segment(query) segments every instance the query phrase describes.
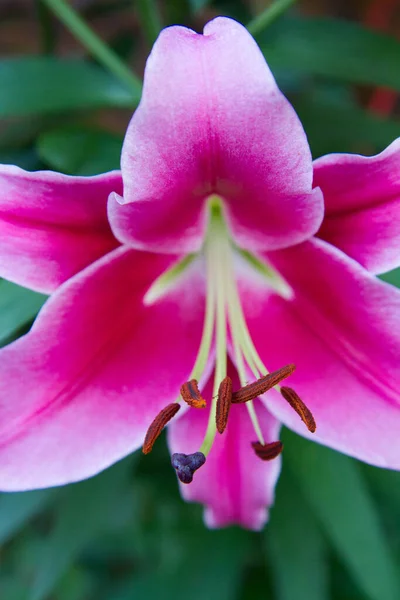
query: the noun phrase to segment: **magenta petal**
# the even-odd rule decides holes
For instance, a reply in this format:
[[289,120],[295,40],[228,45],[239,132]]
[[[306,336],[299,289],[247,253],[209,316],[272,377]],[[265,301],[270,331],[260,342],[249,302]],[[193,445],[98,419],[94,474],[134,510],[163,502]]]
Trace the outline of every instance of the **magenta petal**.
[[123,187],[120,172],[113,172],[93,177],[73,177],[51,172],[28,172],[14,166],[0,165],[0,276],[19,284],[41,292],[49,293],[70,277],[118,245],[108,225],[106,209],[107,199],[112,191],[120,192]]
[[400,266],[400,138],[380,154],[370,157],[356,155],[336,154],[326,156],[314,162],[314,183],[323,190],[326,207],[326,215],[318,236],[337,246],[374,273],[381,273]]
[[286,301],[275,295],[266,296],[260,288],[250,292],[249,285],[243,298],[251,333],[262,358],[269,369],[273,370],[289,363],[295,363],[298,368],[287,383],[294,388],[313,413],[317,424],[316,434],[309,434],[300,419],[274,390],[265,395],[265,401],[273,414],[296,432],[372,464],[392,468],[400,468],[400,291],[374,277],[339,250],[320,240],[314,240],[292,249],[271,253],[269,257],[279,269],[293,289],[295,295],[293,301]]
[[[187,485],[180,484],[181,493],[185,499],[206,505],[204,516],[206,524],[213,528],[237,524],[250,529],[261,529],[268,518],[268,508],[274,502],[274,489],[280,471],[281,457],[265,463],[256,456],[250,443],[257,440],[246,407],[242,405],[233,405],[230,412],[228,426],[223,435],[218,434],[211,451],[205,463],[194,475],[193,482]],[[177,452],[188,454],[198,451],[206,430],[209,410],[191,408],[182,418],[172,423],[168,429],[168,439],[171,453]],[[261,402],[256,401],[255,405],[262,430],[267,442],[277,441],[280,428],[278,421],[262,406]],[[207,399],[213,393],[210,383],[205,392]]]
[[124,197],[121,206],[114,202],[110,207],[111,224],[118,239],[140,248],[165,252],[194,250],[199,247],[203,236],[205,223],[203,207],[205,198],[214,193],[225,199],[228,216],[236,241],[244,246],[268,249],[285,247],[308,238],[319,228],[323,213],[323,200],[319,190],[312,191],[312,165],[310,152],[304,131],[292,107],[281,93],[256,43],[244,27],[231,19],[217,18],[206,25],[203,36],[183,27],[166,28],[160,35],[147,62],[142,100],[129,125],[122,153],[122,170],[124,182]]
[[0,351],[0,490],[19,490],[57,485],[85,478],[98,472],[142,445],[146,430],[155,416],[164,406],[178,398],[180,385],[188,378],[198,349],[202,327],[204,301],[199,272],[195,267],[183,275],[180,284],[155,304],[146,307],[141,300],[151,282],[171,263],[172,257],[162,257],[121,248],[114,251],[61,286],[43,308],[30,333]]

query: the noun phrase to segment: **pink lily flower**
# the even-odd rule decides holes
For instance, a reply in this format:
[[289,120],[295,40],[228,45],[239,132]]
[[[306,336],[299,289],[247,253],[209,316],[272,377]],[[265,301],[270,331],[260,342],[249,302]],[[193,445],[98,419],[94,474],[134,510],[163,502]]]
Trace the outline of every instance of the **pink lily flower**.
[[[15,167],[0,167],[0,273],[19,284],[52,293],[29,333],[0,351],[0,489],[22,490],[63,484],[90,477],[141,446],[152,420],[170,403],[178,402],[181,384],[196,378],[208,407],[182,410],[167,429],[171,452],[188,455],[200,452],[207,458],[189,485],[180,484],[184,498],[205,504],[205,521],[211,528],[236,523],[259,530],[267,519],[281,465],[280,457],[265,462],[255,454],[252,441],[265,446],[278,440],[281,423],[314,440],[378,466],[400,469],[400,291],[376,278],[374,274],[400,265],[400,141],[376,157],[333,155],[318,159],[313,167],[306,136],[292,107],[280,92],[257,46],[244,27],[229,19],[218,18],[206,25],[203,36],[180,26],[162,31],[147,63],[142,101],[128,128],[122,155],[122,171],[84,179],[49,173],[27,173]],[[231,406],[226,430],[222,435],[215,430],[216,393],[228,372],[236,389],[290,363],[297,365],[289,382],[313,413],[318,429],[312,434],[282,396],[278,386],[256,400]]]

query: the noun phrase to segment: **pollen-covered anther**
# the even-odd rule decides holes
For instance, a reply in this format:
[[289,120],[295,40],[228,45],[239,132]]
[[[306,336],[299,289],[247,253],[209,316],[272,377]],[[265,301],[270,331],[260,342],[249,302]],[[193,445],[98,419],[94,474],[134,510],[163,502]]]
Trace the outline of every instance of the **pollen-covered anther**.
[[232,394],[232,403],[244,403],[254,399],[270,390],[284,379],[292,374],[296,368],[294,364],[289,364],[276,371],[273,372],[261,378],[256,381],[241,388]]
[[180,405],[177,403],[171,403],[161,410],[150,425],[147,431],[144,442],[142,450],[144,454],[150,453],[156,440],[161,433],[164,427],[176,414],[180,410]]
[[259,442],[252,442],[252,446],[256,455],[261,459],[267,461],[275,459],[281,453],[283,449],[283,444],[279,441],[266,444],[262,444]]
[[316,430],[316,423],[314,418],[311,412],[298,395],[292,388],[283,386],[280,391],[283,397],[290,405],[300,417],[307,427],[310,432],[314,433]]
[[231,404],[232,396],[232,382],[231,378],[227,375],[220,384],[218,392],[218,396],[216,406],[216,424],[218,432],[221,434],[224,432],[227,425],[230,408]]
[[202,408],[206,407],[206,400],[202,397],[198,387],[198,383],[196,379],[192,379],[181,386],[180,391],[182,397],[185,402],[190,406],[196,408]]
[[205,455],[201,452],[197,452],[188,455],[181,453],[174,453],[171,458],[171,462],[177,473],[179,480],[183,483],[188,484],[192,482],[193,478],[194,472],[202,466],[206,461]]

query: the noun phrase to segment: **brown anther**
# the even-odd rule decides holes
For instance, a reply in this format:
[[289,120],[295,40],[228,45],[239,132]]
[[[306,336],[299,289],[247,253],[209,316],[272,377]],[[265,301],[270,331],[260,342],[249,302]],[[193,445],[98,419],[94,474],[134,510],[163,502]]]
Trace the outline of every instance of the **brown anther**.
[[300,417],[307,427],[310,432],[314,433],[316,430],[316,423],[314,418],[311,412],[308,408],[303,402],[298,395],[292,388],[288,387],[281,387],[281,393],[283,397],[290,405]]
[[218,396],[216,406],[216,424],[218,432],[221,434],[223,433],[227,425],[230,408],[231,404],[232,396],[232,382],[231,378],[227,375],[220,384],[218,392]]
[[296,368],[294,364],[290,364],[261,378],[256,381],[241,388],[232,394],[232,403],[244,403],[254,399],[263,394],[278,384],[284,379],[293,373]]
[[192,407],[197,408],[202,408],[206,407],[206,400],[202,397],[198,387],[198,383],[196,379],[192,379],[181,386],[180,392],[182,397],[184,401]]
[[159,414],[155,418],[148,428],[145,438],[142,450],[144,454],[150,453],[156,440],[161,433],[164,427],[176,414],[180,410],[180,405],[177,403],[171,403],[161,410]]
[[252,442],[252,446],[256,455],[261,459],[267,461],[272,460],[277,457],[281,453],[283,449],[283,444],[279,441],[278,441],[262,445],[260,442]]

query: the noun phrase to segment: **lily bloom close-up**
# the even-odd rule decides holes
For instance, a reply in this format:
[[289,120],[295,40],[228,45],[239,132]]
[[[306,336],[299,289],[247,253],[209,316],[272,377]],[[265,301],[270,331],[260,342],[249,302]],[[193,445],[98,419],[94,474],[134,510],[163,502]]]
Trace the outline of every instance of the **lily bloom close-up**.
[[[257,45],[245,28],[229,18],[218,18],[207,24],[202,35],[178,25],[162,30],[146,65],[142,100],[129,125],[124,142],[120,172],[84,178],[45,172],[29,173],[11,165],[0,167],[0,274],[13,282],[50,295],[29,333],[0,351],[0,489],[10,491],[60,485],[90,477],[145,444],[146,453],[169,416],[168,441],[184,499],[204,503],[206,524],[214,528],[235,523],[259,530],[267,519],[281,465],[279,434],[282,423],[297,433],[376,466],[400,469],[400,318],[400,291],[375,276],[400,265],[400,141],[395,142],[378,156],[329,155],[312,162],[306,135],[294,110],[279,89]],[[272,381],[267,393],[251,384]]]

